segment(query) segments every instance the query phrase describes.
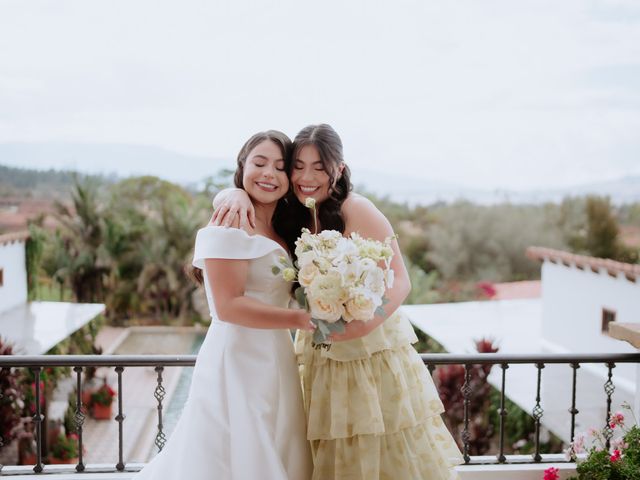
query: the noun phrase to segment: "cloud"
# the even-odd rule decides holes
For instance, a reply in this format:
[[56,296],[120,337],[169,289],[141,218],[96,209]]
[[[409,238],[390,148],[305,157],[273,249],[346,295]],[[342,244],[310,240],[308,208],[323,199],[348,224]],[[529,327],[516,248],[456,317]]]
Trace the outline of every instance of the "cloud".
[[152,144],[188,153],[230,158],[253,131],[274,127],[293,134],[305,124],[323,121],[333,124],[342,135],[350,163],[384,170],[402,167],[433,179],[484,186],[517,186],[559,185],[627,172],[633,165],[640,142],[634,135],[640,125],[640,84],[636,81],[640,20],[634,1],[497,1],[423,2],[408,0],[390,3],[352,2],[216,2],[189,0],[180,3],[143,1],[2,2],[0,15],[0,141],[28,141],[47,140]]

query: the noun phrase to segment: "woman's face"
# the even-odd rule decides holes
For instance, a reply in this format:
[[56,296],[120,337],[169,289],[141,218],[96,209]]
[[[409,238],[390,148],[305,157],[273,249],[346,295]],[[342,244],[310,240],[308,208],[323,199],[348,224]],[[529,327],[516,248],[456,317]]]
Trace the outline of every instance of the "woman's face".
[[285,169],[285,160],[278,145],[270,140],[265,140],[251,150],[245,162],[243,177],[243,186],[248,195],[255,201],[265,204],[268,204],[276,202],[285,195],[289,187],[289,181]]
[[293,167],[291,175],[291,181],[294,193],[300,202],[304,204],[307,198],[314,198],[317,203],[321,203],[329,197],[330,181],[331,179],[322,162],[318,151],[316,147],[312,145],[306,145],[299,150],[296,156],[293,160]]

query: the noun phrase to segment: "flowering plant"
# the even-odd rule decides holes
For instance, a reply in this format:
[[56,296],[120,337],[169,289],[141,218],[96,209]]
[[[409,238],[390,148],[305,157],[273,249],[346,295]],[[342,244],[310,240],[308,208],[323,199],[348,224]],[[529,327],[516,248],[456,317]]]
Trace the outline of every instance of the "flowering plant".
[[[326,344],[330,333],[343,333],[345,324],[354,320],[369,321],[377,314],[384,314],[383,307],[387,302],[384,296],[386,289],[392,287],[394,278],[393,271],[390,267],[393,251],[390,245],[392,238],[388,238],[383,242],[363,238],[355,232],[347,238],[337,231],[327,230],[313,235],[308,229],[303,229],[301,237],[296,241],[295,253],[298,261],[294,264],[284,257],[279,258],[282,267],[273,266],[273,274],[281,274],[286,281],[296,281],[301,285],[295,291],[296,299],[301,306],[308,309],[317,328],[314,332],[313,341],[316,345]],[[315,215],[315,204],[310,202],[310,207]]]
[[78,443],[78,438],[77,434],[73,433],[66,435],[62,433],[59,433],[52,443],[51,450],[51,456],[54,458],[66,461],[67,460],[75,459],[79,456]]
[[[569,480],[631,480],[640,478],[640,429],[629,404],[625,402],[622,406],[633,418],[634,422],[629,428],[626,424],[625,416],[621,411],[611,414],[607,426],[601,430],[591,428],[585,433],[577,435],[565,452],[567,459],[578,460],[577,470],[578,476]],[[610,432],[614,433],[608,450],[606,446]],[[578,455],[583,453],[587,454],[585,459],[579,460]]]
[[91,404],[98,404],[104,406],[110,406],[114,400],[112,399],[116,396],[116,392],[108,385],[105,378],[103,385],[91,394],[90,401]]

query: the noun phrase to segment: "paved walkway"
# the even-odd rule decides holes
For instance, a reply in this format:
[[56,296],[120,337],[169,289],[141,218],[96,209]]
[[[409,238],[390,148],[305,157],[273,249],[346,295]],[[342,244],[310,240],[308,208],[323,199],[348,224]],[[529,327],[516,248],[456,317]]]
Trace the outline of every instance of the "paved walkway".
[[[123,424],[123,458],[125,463],[136,462],[145,462],[157,452],[154,442],[157,431],[157,402],[154,396],[154,392],[157,385],[157,372],[151,367],[131,367],[125,369],[122,376],[123,390],[123,410],[125,417]],[[125,329],[110,327],[105,327],[98,333],[97,342],[103,349],[104,353],[137,354],[171,354],[188,352],[193,342],[193,336],[176,334],[170,337],[170,341],[166,341],[167,332],[171,329],[161,327],[129,328],[130,334],[144,333],[135,337],[126,335]],[[112,460],[113,464],[118,463],[118,423],[114,420],[117,413],[117,397],[113,405],[112,421],[87,419],[84,426],[84,439],[86,447],[85,463],[94,463]],[[164,414],[172,398],[183,368],[179,367],[167,367],[163,372],[163,386],[166,392],[163,402]],[[117,391],[117,375],[113,369],[98,369],[97,378],[106,376],[110,385]],[[157,335],[163,335],[164,341],[159,343]],[[193,332],[192,328],[185,331]],[[165,427],[165,433],[170,434]]]

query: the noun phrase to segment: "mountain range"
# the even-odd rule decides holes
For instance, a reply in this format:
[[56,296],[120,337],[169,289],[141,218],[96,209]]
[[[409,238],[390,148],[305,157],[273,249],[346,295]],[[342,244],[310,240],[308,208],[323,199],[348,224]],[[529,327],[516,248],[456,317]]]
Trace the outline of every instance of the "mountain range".
[[[235,159],[212,158],[181,153],[155,146],[107,143],[33,142],[0,143],[0,165],[37,170],[67,170],[90,174],[124,177],[134,175],[155,175],[177,183],[195,185],[224,169],[235,169]],[[353,178],[357,189],[372,192],[399,202],[405,202],[412,205],[465,200],[483,204],[490,204],[506,202],[517,203],[530,203],[557,202],[568,196],[580,196],[590,194],[609,196],[615,204],[640,202],[640,176],[627,176],[614,180],[572,186],[564,188],[521,190],[472,188],[452,183],[437,182],[405,173],[381,172],[358,167],[353,169]]]

